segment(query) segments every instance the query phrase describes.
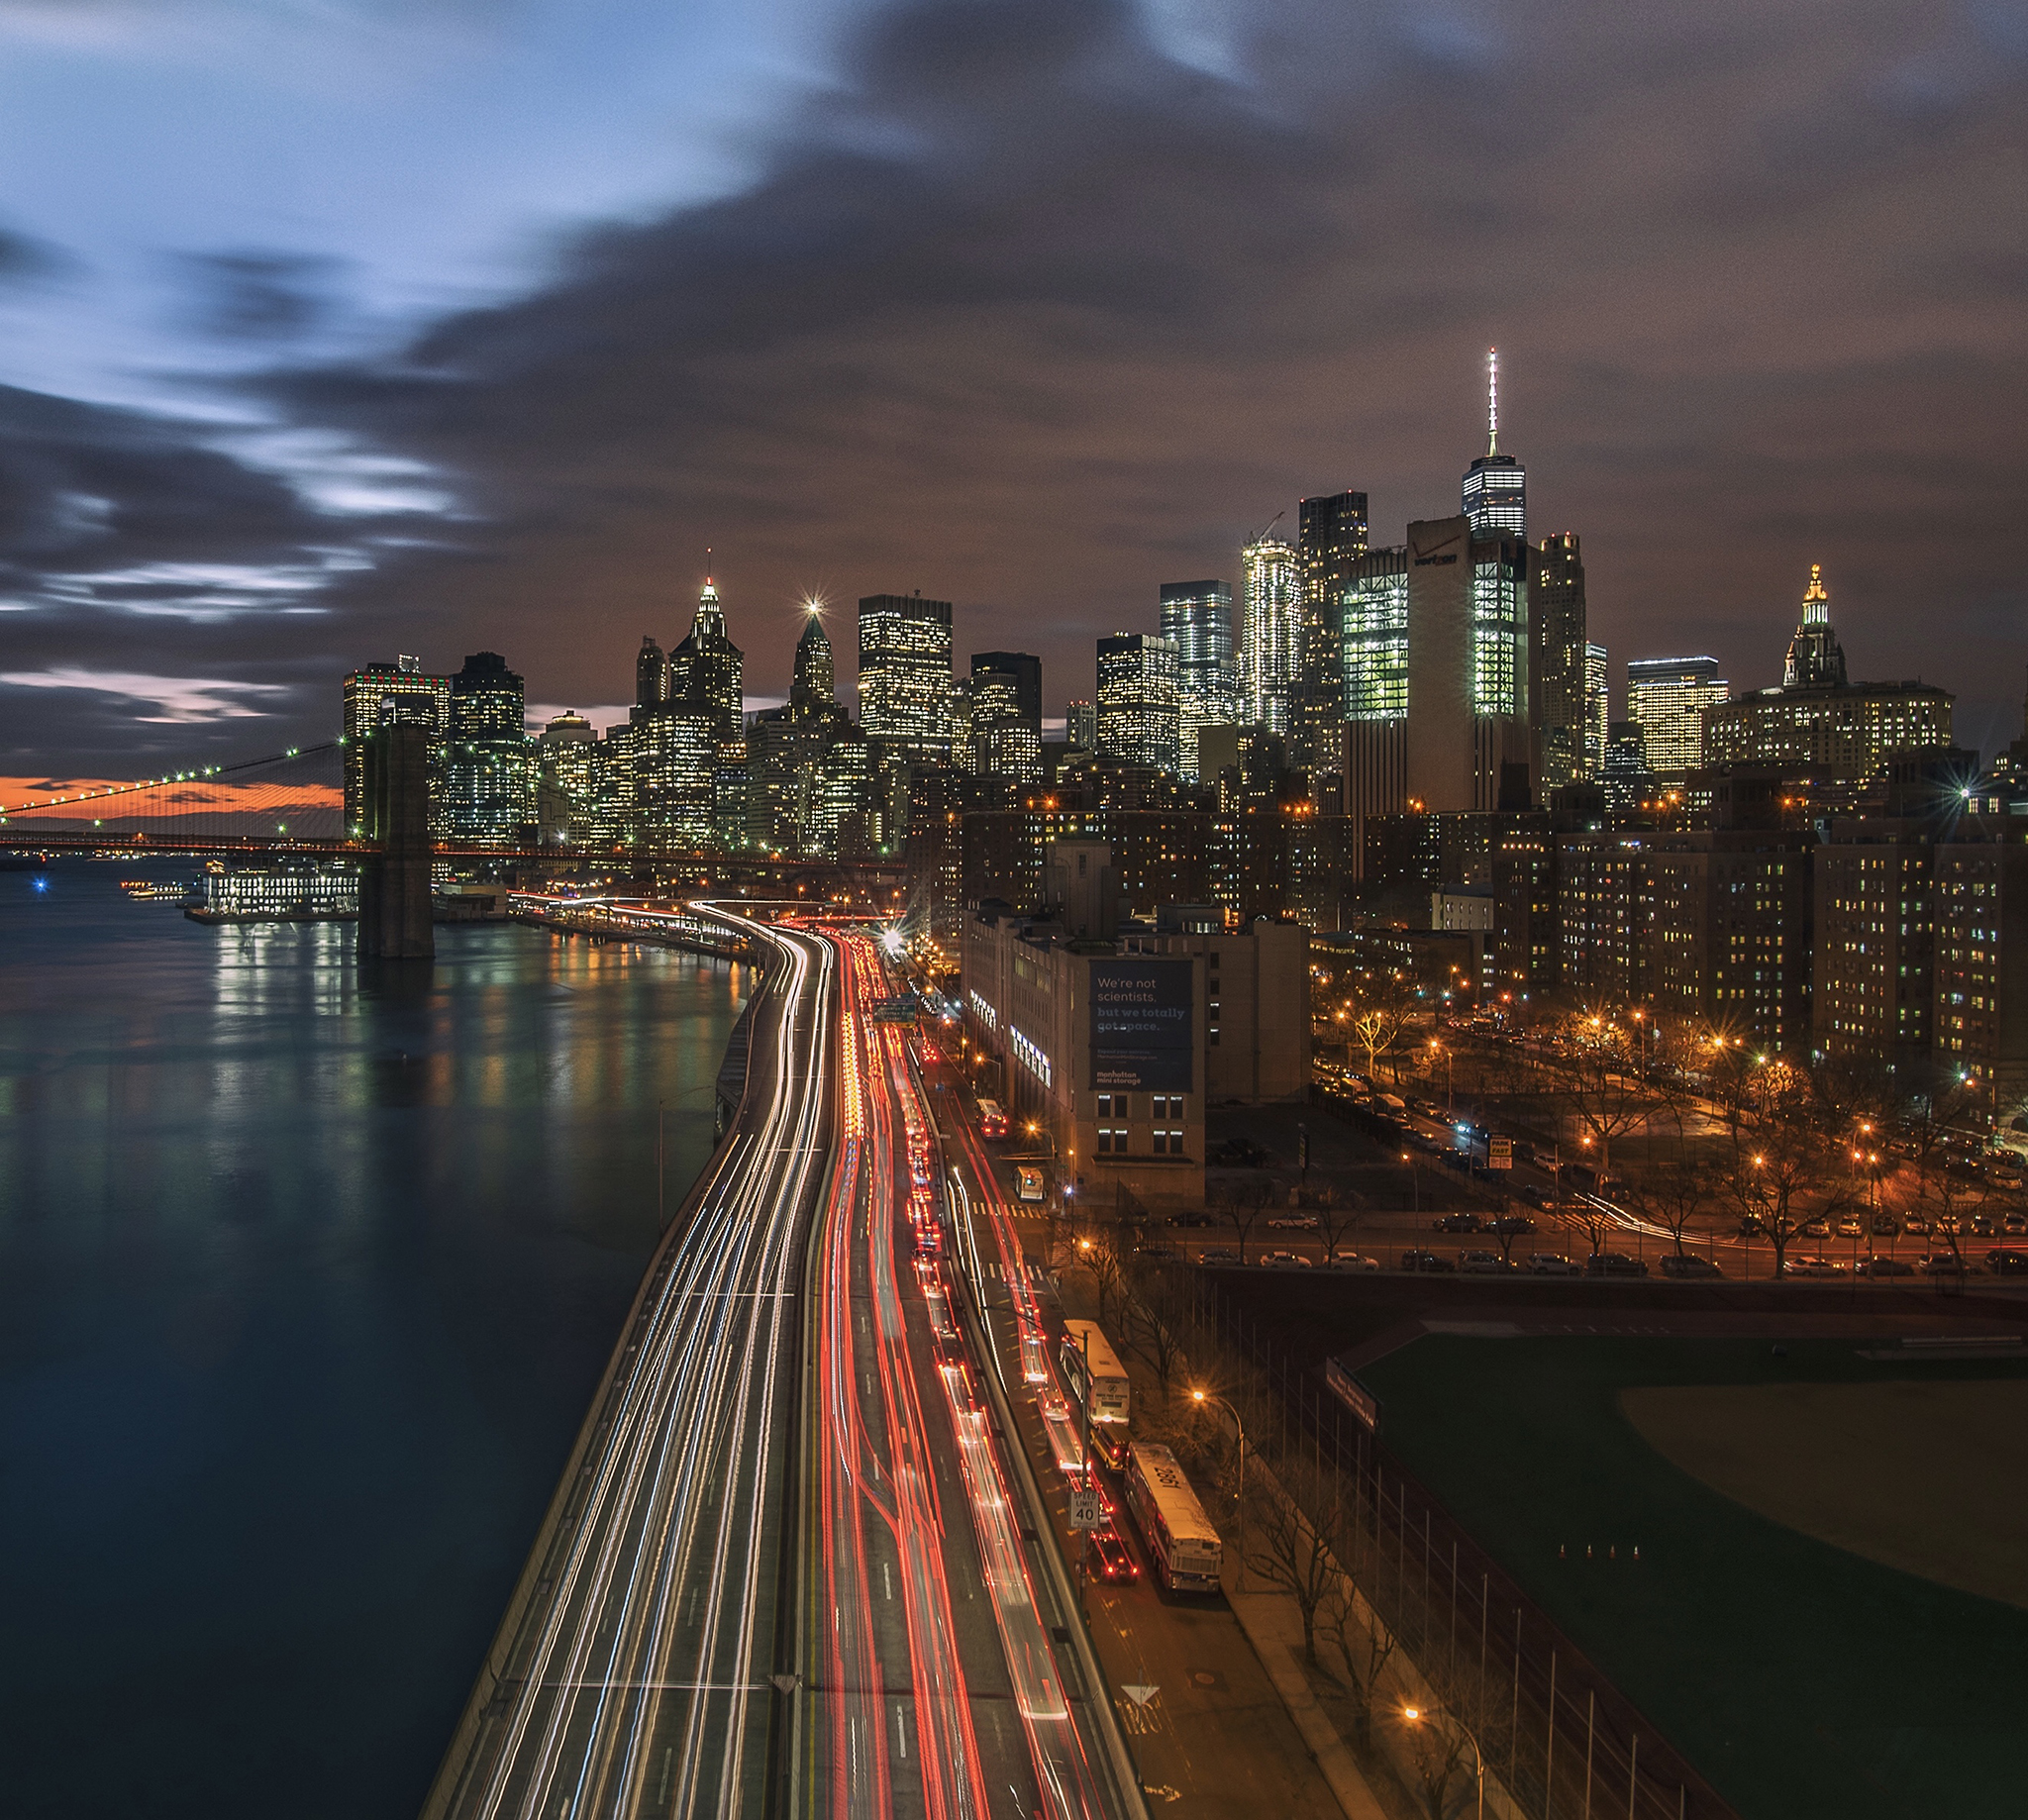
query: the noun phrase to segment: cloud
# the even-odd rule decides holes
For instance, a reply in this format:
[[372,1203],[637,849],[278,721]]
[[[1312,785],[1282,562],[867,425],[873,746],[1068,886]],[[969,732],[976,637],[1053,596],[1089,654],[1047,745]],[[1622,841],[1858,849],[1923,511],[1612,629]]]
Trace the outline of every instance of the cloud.
[[[329,723],[345,667],[403,650],[453,667],[466,651],[500,649],[546,701],[625,699],[642,632],[668,644],[685,626],[708,548],[756,695],[783,686],[806,588],[837,598],[912,587],[958,602],[960,651],[1023,645],[1044,655],[1048,706],[1090,692],[1093,634],[1154,621],[1160,581],[1233,572],[1245,536],[1306,492],[1368,490],[1377,537],[1457,506],[1459,473],[1480,445],[1479,359],[1488,341],[1503,349],[1503,440],[1530,463],[1532,527],[1583,536],[1594,627],[1616,657],[1710,647],[1741,685],[1774,679],[1810,560],[1824,562],[1855,672],[1927,675],[1967,691],[1969,727],[2010,717],[2028,604],[2005,538],[2022,488],[2016,418],[2028,333],[2012,249],[2028,242],[2018,149],[2028,57],[1993,19],[1895,0],[1730,0],[1691,11],[1537,2],[1484,18],[1449,3],[1126,6],[1122,0],[910,0],[869,14],[814,96],[750,151],[756,180],[735,196],[570,237],[521,299],[448,315],[387,355],[318,362],[280,350],[242,394],[342,489],[326,495],[255,449],[91,407],[0,392],[0,598],[37,601],[26,664],[78,664],[104,636],[136,637],[145,668],[277,682],[307,734]],[[331,277],[230,253],[205,268],[234,335],[292,334]],[[306,579],[268,592],[183,576],[200,566]]]
[[46,671],[0,671],[0,685],[25,689],[89,691],[135,707],[152,707],[157,712],[133,717],[144,724],[166,724],[264,717],[268,710],[237,698],[287,693],[280,685],[236,680],[162,676],[58,668]]
[[269,346],[295,341],[324,326],[342,305],[335,279],[342,269],[340,261],[316,255],[253,250],[179,254],[170,262],[186,298],[189,321],[203,334],[220,341],[247,342]]

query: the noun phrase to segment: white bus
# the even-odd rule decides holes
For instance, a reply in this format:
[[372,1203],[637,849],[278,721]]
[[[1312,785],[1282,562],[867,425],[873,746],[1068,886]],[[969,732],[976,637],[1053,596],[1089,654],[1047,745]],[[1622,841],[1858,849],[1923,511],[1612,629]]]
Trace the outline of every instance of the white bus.
[[1125,1465],[1127,1453],[1127,1429],[1130,1418],[1130,1384],[1128,1375],[1099,1326],[1090,1321],[1066,1320],[1060,1355],[1066,1384],[1088,1420],[1093,1448],[1108,1466],[1118,1469]]
[[1222,1543],[1169,1449],[1140,1441],[1132,1445],[1126,1477],[1128,1500],[1164,1582],[1170,1590],[1217,1592],[1221,1587]]
[[1017,1167],[1017,1200],[1026,1203],[1042,1203],[1046,1198],[1043,1174],[1039,1168],[1023,1165]]

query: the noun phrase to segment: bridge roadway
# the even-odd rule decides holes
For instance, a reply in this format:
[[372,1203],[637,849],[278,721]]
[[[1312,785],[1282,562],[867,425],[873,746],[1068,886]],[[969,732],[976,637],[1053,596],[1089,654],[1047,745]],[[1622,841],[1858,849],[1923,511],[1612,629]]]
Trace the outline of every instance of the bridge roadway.
[[755,1022],[748,1091],[732,1130],[654,1262],[552,1510],[424,1811],[427,1820],[605,1820],[605,1816],[763,1814],[781,1754],[788,1697],[774,1687],[784,1521],[791,1465],[804,1240],[829,1173],[838,970],[833,946],[808,935],[744,922],[771,951]]

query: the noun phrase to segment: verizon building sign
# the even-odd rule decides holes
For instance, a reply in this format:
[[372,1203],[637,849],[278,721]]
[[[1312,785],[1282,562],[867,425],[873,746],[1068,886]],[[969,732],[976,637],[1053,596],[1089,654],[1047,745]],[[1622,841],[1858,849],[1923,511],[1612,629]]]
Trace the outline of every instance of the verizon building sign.
[[1189,960],[1136,960],[1095,961],[1089,971],[1091,1002],[1091,1084],[1094,1088],[1187,1092],[1193,1087],[1193,962]]

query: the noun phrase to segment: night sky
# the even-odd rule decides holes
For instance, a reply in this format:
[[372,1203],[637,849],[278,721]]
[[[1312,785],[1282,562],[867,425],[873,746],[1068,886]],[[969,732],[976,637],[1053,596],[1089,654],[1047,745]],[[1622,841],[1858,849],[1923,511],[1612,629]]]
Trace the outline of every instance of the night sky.
[[1958,738],[1990,751],[2020,732],[2028,602],[2016,518],[2028,481],[2028,10],[2018,4],[1380,5],[1042,0],[675,6],[633,0],[0,0],[0,771],[19,779],[123,774],[328,736],[345,669],[407,651],[440,667],[490,647],[526,675],[531,706],[617,716],[643,632],[679,638],[710,557],[756,697],[782,692],[803,594],[826,593],[847,676],[856,596],[916,588],[958,603],[958,648],[1040,651],[1049,714],[1091,687],[1094,635],[1154,625],[1161,581],[1237,574],[1237,548],[1305,493],[1366,489],[1378,542],[1458,507],[1458,473],[1483,447],[1482,354],[1502,350],[1502,445],[1530,464],[1530,532],[1582,535],[1594,631],[1615,658],[1711,651],[1737,688],[1774,683],[1811,563],[1822,561],[1854,678],[1923,677],[1959,690]]

